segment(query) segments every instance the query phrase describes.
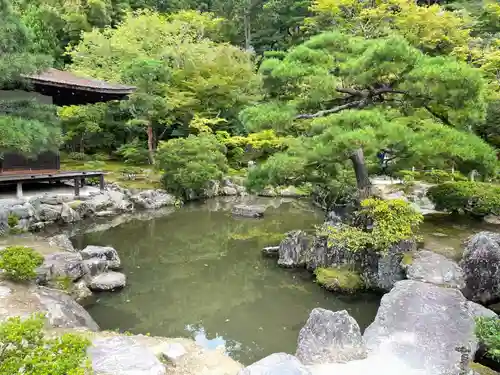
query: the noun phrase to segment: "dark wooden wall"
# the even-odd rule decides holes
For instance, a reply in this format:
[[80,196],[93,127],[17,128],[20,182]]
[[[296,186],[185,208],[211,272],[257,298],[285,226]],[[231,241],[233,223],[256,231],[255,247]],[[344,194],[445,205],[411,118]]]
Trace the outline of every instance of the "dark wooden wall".
[[3,159],[0,159],[0,173],[4,171],[23,170],[60,170],[60,158],[58,153],[54,152],[44,152],[33,158],[28,158],[20,154],[14,153],[6,153],[3,155]]

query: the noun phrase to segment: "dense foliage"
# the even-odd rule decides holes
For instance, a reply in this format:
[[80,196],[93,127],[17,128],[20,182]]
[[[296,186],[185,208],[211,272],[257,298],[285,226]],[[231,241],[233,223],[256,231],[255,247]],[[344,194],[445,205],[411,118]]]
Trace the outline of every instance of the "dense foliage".
[[479,342],[486,348],[486,355],[492,359],[498,361],[500,360],[500,321],[497,317],[491,318],[484,317],[476,318],[476,327],[475,332]]
[[437,210],[444,210],[450,212],[464,212],[476,216],[485,216],[489,214],[500,215],[500,186],[487,183],[466,181],[459,182],[448,182],[431,187],[428,191],[427,195],[436,206]]
[[397,199],[385,201],[377,199],[367,199],[362,201],[360,210],[356,213],[356,217],[353,221],[354,225],[348,225],[344,224],[339,226],[324,225],[320,230],[320,235],[326,235],[329,246],[339,246],[354,252],[364,249],[370,249],[382,253],[388,250],[390,246],[404,240],[410,240],[414,239],[416,230],[424,217],[419,213],[408,203],[402,200]]
[[165,142],[160,143],[158,150],[158,165],[164,171],[163,182],[165,189],[179,196],[186,198],[190,196],[195,197],[201,193],[209,181],[220,180],[228,170],[227,160],[224,154],[224,148],[217,140],[215,136],[209,135],[204,136],[190,136],[186,138],[175,139]]
[[32,279],[36,276],[36,268],[40,266],[43,262],[43,256],[38,253],[32,248],[21,246],[8,246],[0,252],[0,269],[2,269],[7,278],[16,281],[26,281]]
[[[4,152],[13,150],[31,154],[44,150],[57,148],[60,140],[60,132],[54,108],[48,105],[39,104],[34,101],[18,99],[15,95],[0,95],[0,158]],[[0,90],[16,88],[25,86],[23,75],[35,73],[51,64],[51,59],[43,54],[33,53],[33,40],[30,32],[17,14],[13,10],[8,0],[0,0]]]
[[[270,185],[313,184],[317,201],[326,206],[339,199],[363,198],[369,194],[369,173],[387,172],[378,159],[381,149],[390,156],[390,172],[406,169],[454,170],[465,175],[476,169],[485,179],[495,176],[497,169],[496,147],[500,144],[499,106],[500,98],[500,6],[493,0],[460,1],[354,0],[308,0],[214,1],[88,0],[75,1],[48,0],[0,0],[0,89],[23,86],[23,75],[53,66],[100,79],[134,85],[138,90],[126,101],[63,107],[56,113],[51,106],[0,99],[0,153],[17,149],[29,155],[48,149],[55,149],[62,141],[64,150],[85,160],[101,155],[136,165],[156,164],[158,144],[178,138],[214,134],[232,169],[244,169],[250,160],[258,163],[248,174],[248,187],[256,191]],[[429,179],[440,183],[448,178],[437,173]]]
[[0,373],[4,374],[57,375],[87,375],[90,367],[86,357],[86,350],[90,343],[87,339],[78,335],[69,333],[59,337],[47,338],[43,330],[45,321],[43,315],[35,315],[25,320],[17,316],[0,323]]

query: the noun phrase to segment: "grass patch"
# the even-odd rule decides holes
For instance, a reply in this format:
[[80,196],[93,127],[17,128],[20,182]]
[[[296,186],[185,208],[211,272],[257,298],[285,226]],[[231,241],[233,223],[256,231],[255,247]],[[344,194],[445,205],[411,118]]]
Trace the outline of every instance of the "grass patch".
[[321,268],[322,267],[315,269],[316,282],[328,290],[334,292],[340,292],[350,294],[352,294],[364,289],[364,283],[360,275],[356,272],[346,267],[337,267]]
[[[61,170],[66,171],[97,170],[106,172],[105,179],[107,183],[117,182],[120,186],[127,188],[142,189],[152,189],[161,188],[160,177],[161,179],[161,174],[150,165],[132,166],[123,162],[117,161],[99,161],[99,163],[94,163],[91,161],[85,161],[65,159],[66,160],[61,160]],[[129,170],[133,171],[134,178],[132,180],[124,171]]]

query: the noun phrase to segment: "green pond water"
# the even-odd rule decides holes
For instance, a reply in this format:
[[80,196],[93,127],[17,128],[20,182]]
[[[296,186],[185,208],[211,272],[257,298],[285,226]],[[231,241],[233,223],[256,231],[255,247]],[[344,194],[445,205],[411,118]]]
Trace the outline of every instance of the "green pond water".
[[243,363],[248,364],[274,352],[294,352],[299,331],[313,308],[321,307],[333,310],[347,309],[363,328],[373,321],[378,305],[378,296],[364,295],[353,298],[338,296],[327,292],[312,282],[311,274],[278,268],[275,260],[261,257],[261,247],[278,244],[283,232],[295,229],[310,229],[323,221],[323,213],[300,201],[279,204],[279,200],[259,199],[258,203],[271,204],[263,219],[234,218],[229,211],[230,205],[219,198],[204,204],[187,205],[168,215],[145,221],[134,220],[104,231],[75,235],[74,242],[80,249],[87,244],[114,246],[119,252],[128,284],[121,292],[100,294],[98,302],[88,309],[101,328],[171,337],[190,337],[209,349],[223,344],[229,355]]
[[[278,268],[274,259],[261,257],[261,247],[278,244],[283,233],[295,229],[312,229],[323,221],[324,214],[306,202],[259,198],[252,203],[268,205],[264,219],[250,219],[233,217],[230,212],[231,202],[220,197],[203,204],[191,204],[147,220],[121,220],[119,225],[109,228],[111,221],[102,221],[93,227],[92,232],[74,235],[73,239],[78,249],[90,244],[114,246],[119,252],[128,284],[121,292],[99,294],[97,303],[88,309],[101,328],[170,337],[190,337],[206,348],[224,346],[227,353],[240,362],[248,364],[274,352],[295,352],[298,333],[313,308],[318,307],[334,310],[346,309],[359,323],[362,329],[371,323],[376,313],[380,297],[369,294],[352,297],[336,295],[325,291],[312,282],[312,276],[307,272]],[[420,230],[427,248],[455,259],[461,258],[461,242],[472,233],[482,230],[495,230],[499,228],[464,219],[436,216],[427,218]]]

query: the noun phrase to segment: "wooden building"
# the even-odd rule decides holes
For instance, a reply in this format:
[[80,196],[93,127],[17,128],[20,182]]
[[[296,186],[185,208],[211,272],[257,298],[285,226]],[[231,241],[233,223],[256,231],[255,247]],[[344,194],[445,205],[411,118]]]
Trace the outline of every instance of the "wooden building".
[[[114,100],[124,100],[134,91],[135,87],[107,82],[78,76],[72,73],[51,68],[39,74],[25,76],[29,83],[31,93],[18,91],[0,92],[0,99],[9,97],[17,99],[23,97],[30,96],[43,103],[51,103],[58,106],[89,104]],[[22,183],[28,181],[57,181],[73,179],[75,183],[75,195],[79,196],[79,188],[86,177],[100,177],[102,190],[104,186],[104,176],[102,172],[92,171],[60,172],[60,160],[58,152],[44,152],[33,158],[28,158],[19,153],[11,152],[4,154],[0,162],[0,184],[17,184],[18,196],[22,195]]]

